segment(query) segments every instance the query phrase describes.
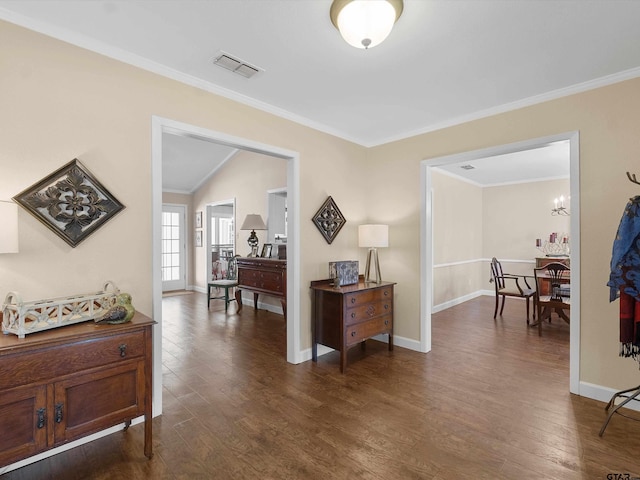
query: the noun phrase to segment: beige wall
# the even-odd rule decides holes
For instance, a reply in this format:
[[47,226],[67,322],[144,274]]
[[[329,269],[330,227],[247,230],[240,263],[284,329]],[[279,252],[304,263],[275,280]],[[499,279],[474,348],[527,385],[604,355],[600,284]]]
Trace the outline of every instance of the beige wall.
[[[434,171],[432,175],[434,250],[433,301],[434,306],[477,292],[481,287],[480,273],[483,242],[483,189],[445,174]],[[420,335],[418,330],[415,335]]]
[[[18,291],[28,300],[93,291],[109,279],[132,294],[136,308],[146,314],[152,313],[152,285],[151,124],[153,115],[300,153],[300,180],[301,300],[301,348],[310,348],[310,300],[307,286],[311,280],[326,277],[327,261],[358,257],[356,226],[367,215],[359,180],[367,153],[365,148],[232,101],[124,64],[7,23],[0,21],[0,91],[11,93],[3,95],[0,113],[0,164],[3,180],[0,184],[0,198],[9,199],[75,157],[79,158],[127,208],[75,249],[70,248],[24,211],[20,211],[20,253],[0,256],[0,292]],[[332,245],[328,245],[309,219],[329,195],[333,195],[348,222]]]
[[[483,258],[495,257],[501,260],[504,270],[510,273],[531,275],[535,257],[544,256],[535,246],[535,239],[548,240],[551,232],[570,234],[569,216],[552,216],[553,199],[563,195],[567,196],[570,190],[568,179],[554,180],[484,188],[483,194]],[[488,283],[489,266],[484,266],[483,288],[493,290],[493,286]],[[519,260],[522,262],[509,262],[503,260]],[[527,260],[532,263],[520,263]]]
[[[137,309],[151,313],[151,117],[155,115],[298,152],[300,156],[301,302],[301,345],[310,347],[310,300],[307,287],[310,280],[326,277],[326,265],[329,260],[357,258],[363,263],[365,253],[357,248],[357,224],[367,221],[390,223],[390,248],[382,250],[380,258],[385,278],[397,281],[396,335],[417,339],[419,322],[420,162],[425,159],[576,130],[580,130],[581,284],[582,290],[581,381],[617,388],[637,384],[637,364],[618,357],[617,303],[609,304],[606,286],[612,239],[628,196],[637,194],[637,187],[627,182],[624,171],[637,171],[640,146],[637,133],[640,116],[640,78],[368,149],[283,119],[5,23],[0,23],[0,89],[3,93],[0,117],[0,164],[3,181],[0,185],[0,198],[9,198],[77,156],[128,208],[78,247],[71,249],[25,212],[20,212],[20,254],[0,256],[0,291],[19,290],[27,300],[97,289],[108,278],[132,293]],[[327,244],[309,220],[329,194],[334,197],[348,223],[332,245]]]
[[[612,240],[628,197],[638,193],[637,187],[626,180],[625,171],[637,171],[639,144],[637,130],[640,119],[640,78],[594,90],[376,147],[368,152],[370,179],[387,185],[386,195],[380,198],[368,197],[371,209],[398,212],[395,228],[407,238],[406,248],[394,249],[395,262],[389,265],[388,277],[402,278],[402,294],[412,297],[419,296],[420,275],[417,263],[419,231],[420,164],[422,160],[573,131],[580,132],[581,310],[581,381],[616,388],[637,384],[637,365],[631,360],[618,358],[618,304],[608,302],[607,282]],[[418,319],[419,304],[410,304],[399,309],[399,317]],[[413,264],[409,271],[405,266]]]

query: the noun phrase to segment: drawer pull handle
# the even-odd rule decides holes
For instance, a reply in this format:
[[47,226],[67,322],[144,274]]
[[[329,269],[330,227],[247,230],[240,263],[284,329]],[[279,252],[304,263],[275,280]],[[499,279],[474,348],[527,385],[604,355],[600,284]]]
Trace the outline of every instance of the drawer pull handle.
[[384,291],[384,296],[388,296],[389,292],[388,291]]
[[36,411],[37,417],[37,428],[40,429],[44,428],[46,421],[46,410],[45,408],[41,408]]
[[351,314],[351,318],[355,319],[356,317],[356,316],[355,312],[352,312]]
[[61,423],[63,419],[63,411],[64,405],[63,403],[59,403],[55,405],[54,418],[56,423]]
[[389,305],[387,304],[384,305],[385,310],[388,310],[389,309]]
[[125,357],[126,356],[126,352],[127,346],[126,344],[121,344],[119,347],[121,357]]
[[356,302],[356,298],[351,298],[351,302],[352,304]]
[[351,332],[351,337],[354,337],[356,334],[356,332],[354,331]]
[[385,326],[388,326],[389,324],[389,320],[385,320],[384,322]]

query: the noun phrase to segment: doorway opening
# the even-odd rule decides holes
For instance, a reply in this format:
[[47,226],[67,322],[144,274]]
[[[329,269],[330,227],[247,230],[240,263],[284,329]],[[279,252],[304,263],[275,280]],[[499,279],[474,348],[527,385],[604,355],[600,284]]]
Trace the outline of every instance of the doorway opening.
[[226,272],[226,262],[236,254],[235,239],[235,227],[236,223],[235,204],[235,199],[225,200],[226,201],[215,202],[207,205],[206,212],[205,239],[205,245],[207,246],[206,263],[205,267],[208,282],[213,280],[216,273],[215,262],[222,262],[223,266],[222,270]]
[[186,218],[186,207],[183,205],[177,205],[163,204],[162,209],[162,227],[161,240],[162,242],[161,251],[162,292],[186,289],[186,252],[185,254],[186,232],[185,226]]
[[420,347],[422,352],[429,352],[431,348],[431,316],[433,308],[433,294],[434,240],[433,207],[434,202],[432,180],[433,169],[456,163],[480,162],[486,158],[538,148],[566,140],[569,144],[569,160],[571,208],[570,228],[571,242],[570,262],[571,266],[572,301],[570,331],[570,367],[569,391],[576,394],[580,393],[579,371],[580,347],[580,203],[579,176],[579,132],[569,132],[556,135],[447,156],[421,161],[421,268]]
[[287,160],[288,223],[287,302],[286,336],[287,340],[287,361],[294,364],[301,363],[304,359],[300,344],[300,289],[295,289],[300,283],[300,238],[299,227],[300,183],[300,160],[298,152],[287,150],[276,146],[265,144],[161,117],[152,116],[152,228],[153,234],[152,257],[152,276],[153,318],[157,322],[153,339],[154,347],[153,365],[154,379],[153,391],[154,403],[153,408],[154,416],[162,413],[162,287],[160,267],[161,263],[162,178],[162,150],[163,134],[171,134],[201,140],[282,159]]

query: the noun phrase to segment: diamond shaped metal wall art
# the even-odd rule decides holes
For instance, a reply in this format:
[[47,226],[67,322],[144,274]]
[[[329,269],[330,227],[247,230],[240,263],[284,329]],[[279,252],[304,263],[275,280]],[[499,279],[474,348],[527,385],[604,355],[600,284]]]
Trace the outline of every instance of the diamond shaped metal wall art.
[[346,222],[346,220],[330,195],[314,216],[312,220],[329,245],[330,245]]
[[74,159],[39,182],[12,198],[72,247],[76,246],[119,212],[125,208],[78,160]]

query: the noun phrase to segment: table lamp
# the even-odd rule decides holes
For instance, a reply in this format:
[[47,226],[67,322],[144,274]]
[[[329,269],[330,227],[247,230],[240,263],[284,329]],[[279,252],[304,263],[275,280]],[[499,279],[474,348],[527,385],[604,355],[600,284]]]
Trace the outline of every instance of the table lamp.
[[0,201],[0,225],[2,229],[0,233],[0,253],[18,253],[18,208],[17,204],[7,201]]
[[[365,273],[365,283],[381,283],[382,281],[379,263],[378,259],[377,248],[384,247],[388,247],[388,225],[380,225],[368,224],[358,226],[359,242],[359,247],[364,247],[369,248],[366,264]],[[375,280],[371,280],[370,273],[372,261],[374,265]]]
[[255,230],[266,230],[267,228],[264,222],[259,214],[248,214],[245,218],[240,230],[251,230],[250,234],[247,241],[249,245],[252,249],[258,246],[259,240],[256,234]]

